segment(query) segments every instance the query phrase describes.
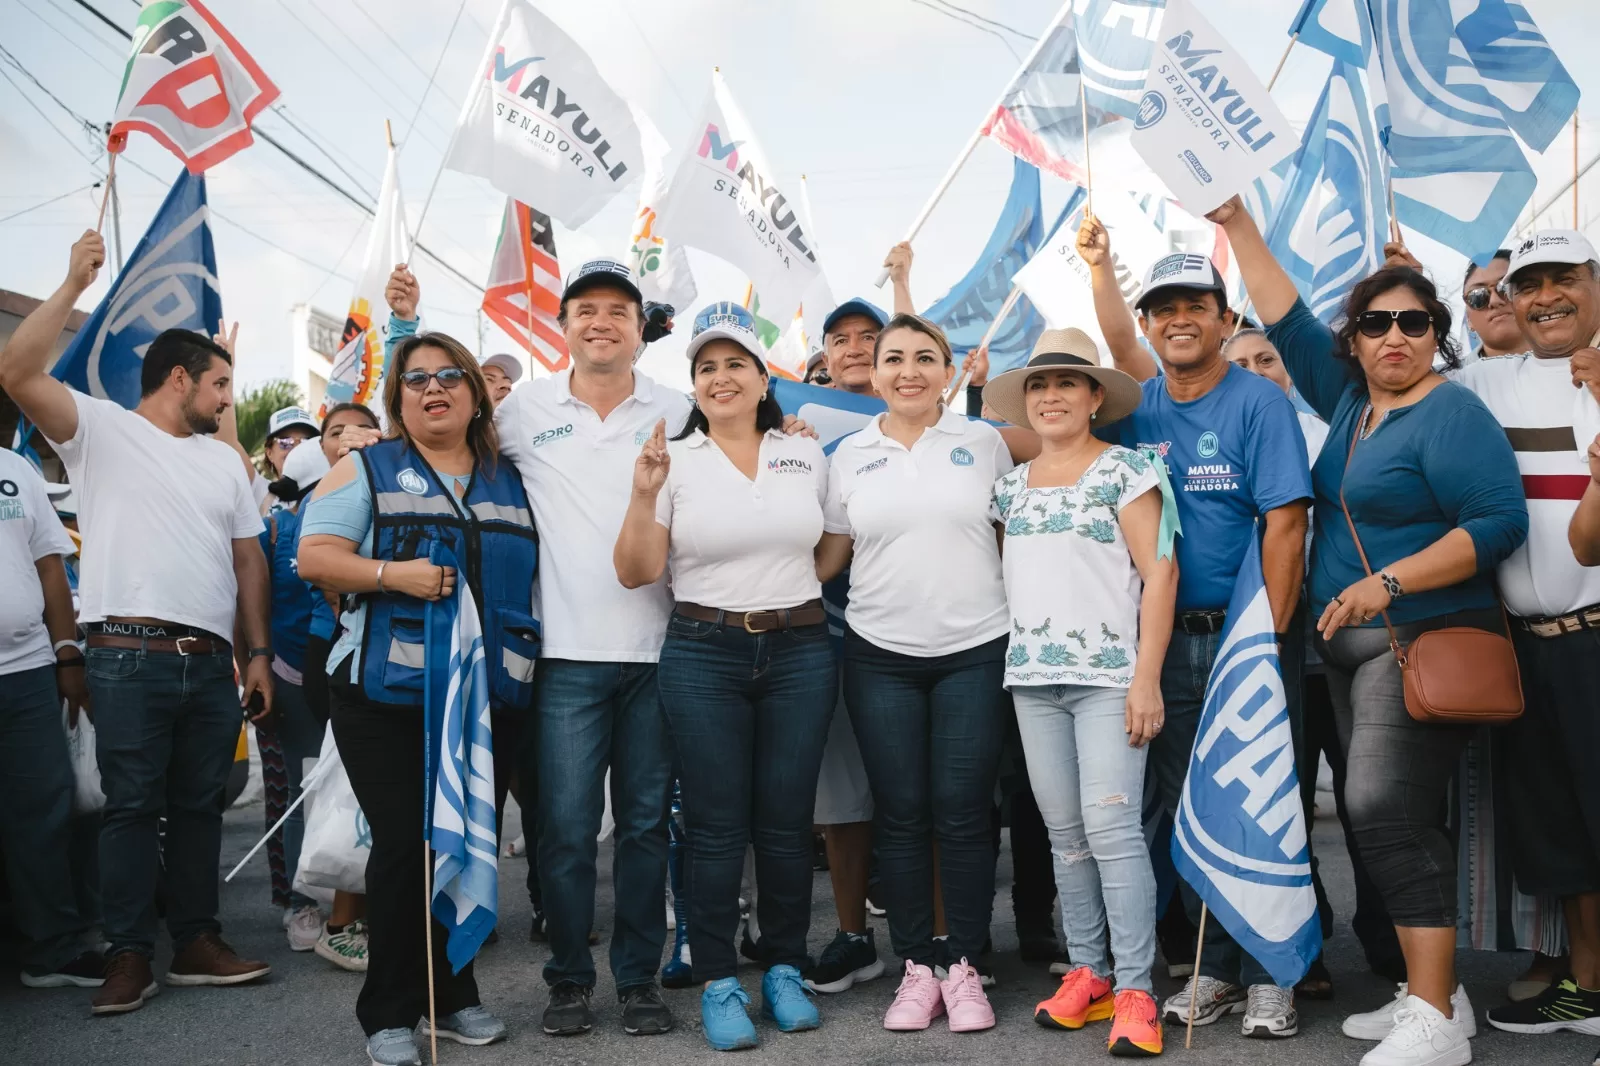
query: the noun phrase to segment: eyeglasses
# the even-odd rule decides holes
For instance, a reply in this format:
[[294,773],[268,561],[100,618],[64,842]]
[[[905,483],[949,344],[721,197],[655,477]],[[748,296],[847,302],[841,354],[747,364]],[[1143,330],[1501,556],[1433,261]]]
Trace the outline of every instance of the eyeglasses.
[[277,437],[269,442],[269,446],[279,451],[288,452],[302,442],[300,439],[289,437]]
[[414,391],[424,391],[431,380],[436,380],[441,388],[449,390],[457,388],[464,380],[466,376],[465,371],[457,367],[447,367],[435,372],[429,372],[421,370],[407,370],[399,376],[405,387]]
[[1493,294],[1496,290],[1488,286],[1480,285],[1467,290],[1464,296],[1464,301],[1467,307],[1476,311],[1481,311],[1488,308]]
[[1415,338],[1425,336],[1432,325],[1432,319],[1428,312],[1423,310],[1409,309],[1405,310],[1370,310],[1362,312],[1356,317],[1356,328],[1364,336],[1371,338],[1380,338],[1386,335],[1396,323],[1405,336]]

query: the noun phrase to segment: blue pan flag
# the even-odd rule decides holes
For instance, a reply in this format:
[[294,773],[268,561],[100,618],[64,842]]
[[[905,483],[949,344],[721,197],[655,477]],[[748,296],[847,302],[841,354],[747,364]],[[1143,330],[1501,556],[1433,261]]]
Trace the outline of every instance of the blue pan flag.
[[133,409],[141,396],[140,378],[145,351],[158,334],[169,328],[186,328],[210,337],[220,332],[222,311],[204,177],[183,170],[147,230],[104,298],[52,369],[53,376],[80,391]]
[[1259,541],[1253,537],[1241,566],[1227,612],[1227,619],[1208,684],[1173,831],[1172,856],[1175,866],[1241,948],[1264,966],[1279,986],[1293,988],[1321,952],[1322,936],[1312,880],[1306,825],[1295,764],[1294,747],[1271,610],[1261,568]]

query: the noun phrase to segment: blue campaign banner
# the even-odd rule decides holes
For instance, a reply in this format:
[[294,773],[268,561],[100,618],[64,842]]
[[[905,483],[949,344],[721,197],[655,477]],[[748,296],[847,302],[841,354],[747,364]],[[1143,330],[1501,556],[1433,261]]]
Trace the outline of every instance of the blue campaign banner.
[[794,382],[774,376],[771,380],[772,393],[786,415],[794,415],[811,424],[817,432],[826,454],[831,455],[842,438],[866,426],[871,419],[887,409],[885,403],[877,397],[855,394],[842,390]]
[[211,336],[220,331],[222,308],[203,176],[182,171],[153,220],[104,298],[52,369],[53,376],[84,393],[132,408],[140,402],[140,378],[145,351],[158,334],[169,328],[185,328]]

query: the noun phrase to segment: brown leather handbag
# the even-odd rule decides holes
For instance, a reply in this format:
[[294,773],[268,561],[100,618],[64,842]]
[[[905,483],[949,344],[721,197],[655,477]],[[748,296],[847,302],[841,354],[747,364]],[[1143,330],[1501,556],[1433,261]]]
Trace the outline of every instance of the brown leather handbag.
[[[1505,635],[1473,627],[1448,627],[1423,632],[1403,648],[1385,610],[1382,614],[1392,651],[1402,672],[1406,708],[1411,717],[1422,724],[1489,725],[1508,723],[1520,717],[1525,707],[1513,642]],[[1345,501],[1341,482],[1340,503],[1366,574],[1373,574],[1354,522]],[[1368,404],[1354,428],[1345,471],[1371,409]]]

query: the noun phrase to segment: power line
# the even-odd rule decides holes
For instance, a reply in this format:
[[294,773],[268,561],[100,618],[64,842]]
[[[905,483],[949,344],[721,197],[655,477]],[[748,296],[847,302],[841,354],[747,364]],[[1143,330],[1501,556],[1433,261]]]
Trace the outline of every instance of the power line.
[[[22,89],[3,68],[0,68],[0,76],[17,91],[18,95],[37,113],[51,131],[67,143],[70,148],[92,166],[98,165],[98,160],[93,157],[55,124],[36,103]],[[6,52],[6,57],[10,59],[10,54]],[[0,53],[5,50],[0,46]]]
[[39,209],[87,190],[100,187],[102,181],[96,181],[89,184],[40,202],[0,218],[0,225]]
[[[376,211],[290,149],[264,129],[252,127],[254,134],[273,147],[313,177],[370,216],[376,217]],[[100,127],[87,119],[65,104],[51,92],[13,56],[0,45],[0,52],[23,74],[49,96],[51,100],[91,131],[100,132]],[[425,254],[439,266],[475,291],[482,293],[484,288],[445,260],[440,255],[418,241],[413,246]],[[130,42],[133,36],[101,12],[86,0],[74,0]],[[52,124],[51,128],[61,132]]]
[[[461,0],[442,48],[432,70],[428,75],[428,81],[424,88],[422,96],[405,129],[402,134],[402,148],[421,115],[423,105],[432,89],[439,69],[444,59],[466,6],[466,0]],[[448,104],[449,98],[445,97]],[[367,14],[363,8],[363,14]]]
[[43,18],[43,16],[26,4],[22,4],[22,9],[53,34],[68,44],[91,62],[107,73],[114,76],[116,72],[99,58],[87,51],[84,47]]
[[1030,34],[966,8],[946,0],[934,0],[940,5],[1002,30],[1006,31],[1031,43],[1035,43],[1038,38],[1034,35]]
[[271,109],[275,115],[316,149],[337,169],[354,183],[356,188],[375,202],[376,195],[363,185],[360,179],[354,175],[330,152],[315,138],[290,117],[285,107],[279,105]]
[[911,2],[919,5],[939,14],[996,38],[1009,52],[1020,65],[1021,57],[1012,46],[1009,40],[998,31],[983,25],[946,8],[938,6],[929,0],[911,0]]
[[108,51],[118,63],[125,63],[128,57],[124,51],[115,45],[98,36],[93,25],[84,21],[81,15],[64,6],[61,0],[48,0],[51,6],[60,11],[69,22],[78,30],[82,31],[97,44]]

